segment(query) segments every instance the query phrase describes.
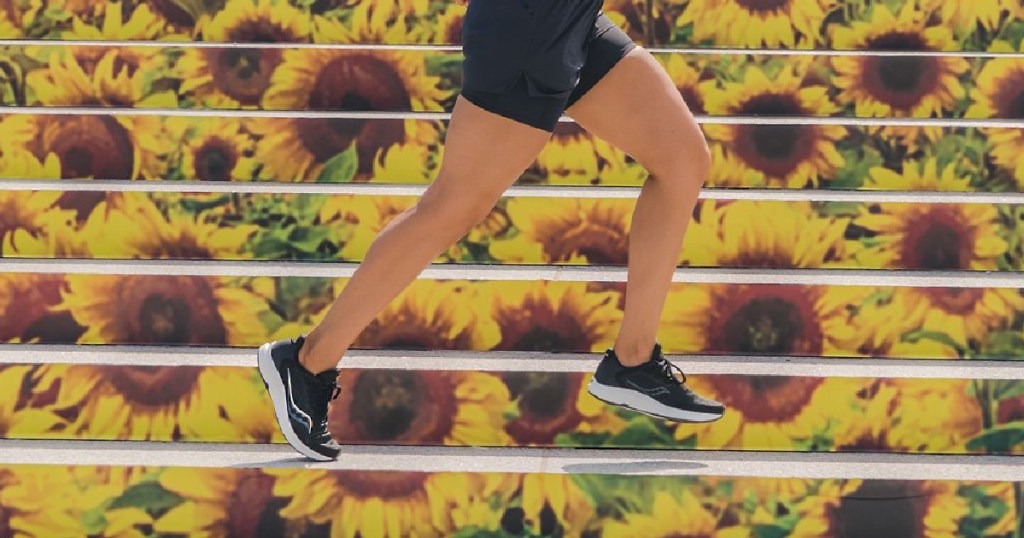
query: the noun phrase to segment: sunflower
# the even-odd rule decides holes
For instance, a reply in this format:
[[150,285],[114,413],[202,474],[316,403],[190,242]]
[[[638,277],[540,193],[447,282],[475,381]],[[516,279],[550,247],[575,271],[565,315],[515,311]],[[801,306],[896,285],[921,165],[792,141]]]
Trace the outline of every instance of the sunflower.
[[921,4],[929,11],[941,11],[941,18],[944,26],[955,28],[966,33],[972,33],[980,26],[991,32],[999,26],[1003,12],[1013,13],[1014,9],[1019,9],[1020,3],[1013,0],[992,0],[984,2],[953,2],[942,0],[927,0]]
[[860,304],[873,290],[854,286],[811,286],[756,284],[702,284],[680,286],[671,291],[666,306],[666,317],[661,336],[666,349],[690,353],[772,354],[820,356],[848,356],[855,353],[863,336],[851,323],[852,308]]
[[707,61],[702,58],[696,58],[685,56],[681,54],[670,54],[655,56],[673,82],[691,111],[695,114],[706,114],[705,99],[717,90],[717,82],[712,78],[703,79],[707,66]]
[[146,93],[147,64],[152,64],[156,56],[126,53],[122,56],[117,50],[100,53],[94,48],[79,47],[71,50],[69,54],[48,54],[48,69],[34,70],[27,74],[26,83],[44,106],[91,106],[114,107],[173,108],[177,106],[177,98],[173,90],[150,94]]
[[34,236],[44,234],[49,228],[67,226],[73,219],[72,213],[57,207],[57,203],[62,193],[58,191],[14,191],[6,190],[0,192],[0,241],[5,241],[18,230],[24,230]]
[[[428,2],[424,0],[379,0],[374,2],[360,2],[352,6],[346,6],[346,22],[316,14],[313,18],[313,41],[317,43],[371,44],[389,44],[406,45],[414,43],[427,43],[436,31],[437,21],[427,17]],[[410,28],[408,19],[412,19],[414,26]]]
[[701,448],[718,449],[766,450],[792,450],[827,429],[831,422],[857,411],[853,407],[857,393],[867,385],[866,380],[841,378],[796,377],[778,376],[710,375],[688,381],[694,390],[724,403],[730,410],[722,420],[709,424],[677,426],[675,437],[680,441],[694,437]]
[[417,280],[381,312],[378,316],[357,338],[354,347],[394,349],[464,350],[469,349],[487,349],[495,336],[479,329],[481,321],[468,305],[477,299],[477,284],[464,282],[450,281]]
[[416,199],[412,197],[394,196],[367,196],[346,195],[330,197],[321,208],[319,215],[320,223],[334,223],[338,228],[337,236],[343,240],[343,245],[338,255],[341,260],[361,260],[369,249],[374,240],[389,223],[416,203]]
[[[35,162],[44,163],[42,171],[49,175],[59,169],[60,175],[51,179],[71,179],[86,178],[111,179],[162,178],[167,170],[166,156],[171,150],[166,130],[161,119],[155,116],[107,115],[58,115],[19,116],[7,117],[0,125],[0,135],[7,136],[7,152],[29,151],[36,159],[19,159],[18,165],[10,164],[16,169],[39,169]],[[59,165],[51,165],[54,155]]]
[[169,468],[162,471],[159,477],[159,484],[165,489],[183,497],[185,502],[173,508],[154,523],[154,531],[163,534],[198,535],[207,536],[292,536],[315,531],[316,527],[305,522],[296,527],[288,527],[279,512],[287,504],[286,500],[272,496],[275,477],[257,469],[205,469]]
[[[269,88],[272,75],[282,59],[281,49],[256,47],[248,48],[218,48],[187,49],[176,65],[179,77],[184,81],[179,91],[192,97],[202,106],[213,108],[258,108],[265,92]],[[286,3],[263,0],[232,0],[203,27],[204,39],[208,41],[243,43],[305,42],[309,40],[311,27],[308,15]]]
[[0,342],[32,341],[37,340],[48,342],[70,343],[76,341],[84,330],[67,313],[55,312],[55,307],[61,303],[61,293],[65,286],[65,280],[63,275],[9,273],[0,275]]
[[[671,42],[674,29],[674,22],[676,11],[662,8],[660,1],[652,4],[651,9],[651,17],[648,19],[646,12],[647,6],[645,0],[605,0],[602,9],[605,15],[628,35],[633,41],[642,42],[649,46]],[[647,42],[647,28],[651,30],[651,42]]]
[[663,491],[656,492],[650,513],[637,513],[627,512],[621,520],[605,522],[602,534],[603,538],[632,538],[639,535],[648,538],[738,538],[749,536],[750,529],[738,525],[719,529],[719,518],[693,494],[689,492],[674,495]]
[[490,243],[491,256],[506,263],[550,263],[625,265],[627,257],[627,243],[633,205],[624,200],[611,200],[568,198],[536,199],[531,198],[511,198],[506,207],[511,226],[518,231],[513,237],[496,239]]
[[796,526],[790,534],[790,538],[819,538],[825,536],[852,538],[874,538],[880,536],[898,536],[902,538],[956,538],[960,537],[959,522],[968,512],[968,505],[965,499],[957,495],[955,484],[946,482],[900,481],[879,480],[875,481],[852,480],[848,481],[825,481],[817,495],[808,498],[798,507],[801,515]]
[[[284,51],[283,62],[274,73],[270,88],[263,97],[263,108],[281,110],[412,111],[439,111],[446,93],[439,88],[440,78],[427,74],[423,56],[405,51],[324,49]],[[426,145],[438,142],[437,123],[413,119],[401,120],[304,118],[283,122],[264,119],[253,123],[254,130],[263,137],[259,144],[259,151],[267,156],[264,168],[268,177],[292,182],[316,178],[326,161],[354,144],[359,158],[359,173],[364,177],[374,170],[374,163],[391,147],[402,143]]]
[[542,182],[554,184],[581,184],[585,185],[601,183],[600,171],[605,164],[625,160],[625,155],[603,140],[593,136],[575,123],[560,122],[555,128],[551,137],[527,172],[538,177]]
[[[78,16],[73,17],[71,29],[61,32],[61,39],[77,41],[144,41],[162,39],[178,39],[186,37],[167,25],[167,21],[152,12],[148,4],[139,4],[134,6],[127,20],[124,19],[125,13],[120,2],[111,1],[103,3],[103,25],[94,25]],[[170,0],[152,0],[149,4],[154,6]]]
[[[123,494],[138,473],[131,469],[81,465],[64,466],[38,465],[24,465],[0,470],[0,536],[56,537],[61,536],[101,536],[105,538],[141,538],[146,535],[143,526],[135,527],[132,523],[140,520],[141,510],[134,508],[104,512],[106,505]],[[103,514],[106,524],[102,531],[90,530],[86,527],[86,521],[96,521],[92,516],[98,512]]]
[[129,258],[154,259],[162,258],[183,259],[222,259],[243,257],[243,250],[248,240],[258,229],[257,225],[225,226],[220,223],[210,223],[198,221],[193,216],[177,215],[165,216],[149,197],[141,193],[129,193],[119,200],[116,208],[107,202],[101,202],[91,213],[82,231],[82,235],[86,236],[95,256],[120,259]]
[[[952,56],[870,56],[836,56],[831,60],[837,75],[833,83],[839,90],[838,99],[843,104],[854,104],[857,117],[942,117],[950,115],[966,95],[959,78],[968,71],[970,64],[966,59]],[[836,48],[866,50],[920,50],[933,51],[954,50],[956,43],[948,28],[928,26],[926,14],[916,10],[915,3],[907,3],[896,17],[882,4],[875,4],[871,22],[853,22],[850,27],[838,27],[834,30],[833,43]],[[916,141],[921,132],[933,140],[943,135],[943,128],[901,127],[872,128],[885,135],[905,139],[912,149],[916,148]]]
[[440,45],[460,45],[462,42],[462,31],[468,3],[450,2],[438,16],[437,20],[430,26],[433,31],[432,43]]
[[26,397],[29,392],[27,383],[35,367],[18,365],[0,366],[0,386],[3,390],[0,396],[0,438],[30,438],[45,435],[64,422],[61,418],[49,409],[37,408],[27,405]]
[[[428,145],[417,143],[402,143],[393,145],[383,151],[380,157],[373,161],[373,170],[369,180],[373,182],[393,184],[428,184],[433,180],[444,153],[443,146],[434,145],[440,141],[435,139]],[[440,125],[437,125],[437,132],[441,131]]]
[[[694,38],[699,41],[709,41],[718,46],[738,46],[750,48],[775,47],[793,48],[797,46],[809,48],[815,45],[827,14],[835,4],[835,0],[690,0],[676,23],[680,26],[693,25]],[[686,3],[679,0],[670,0],[674,3]]]
[[964,443],[981,432],[981,411],[977,400],[968,395],[969,380],[882,379],[874,381],[858,396],[862,401],[863,413],[846,414],[833,428],[833,451],[848,452],[961,453],[964,449]]
[[[705,125],[704,130],[715,146],[720,144],[724,149],[717,150],[714,168],[726,168],[733,174],[764,184],[778,185],[793,188],[817,186],[823,179],[827,180],[846,163],[835,147],[836,142],[846,136],[846,127],[824,125],[779,125],[745,124],[741,125]],[[826,86],[812,85],[798,75],[799,67],[790,64],[772,77],[755,66],[747,67],[743,82],[725,83],[721,91],[706,93],[704,105],[708,113],[715,115],[830,116],[840,109],[829,99]],[[723,174],[713,170],[712,175]]]
[[[713,200],[704,200],[698,210],[698,218],[690,224],[684,249],[680,259],[682,263],[696,266],[715,267],[819,268],[845,265],[847,257],[844,236],[849,224],[848,218],[820,217],[810,202],[770,202],[748,201],[717,202]],[[772,226],[764,226],[764,222],[771,222]]]
[[62,435],[75,435],[90,439],[229,442],[267,442],[284,440],[275,430],[265,425],[273,423],[272,411],[256,389],[258,383],[250,370],[239,368],[169,366],[92,366],[44,365],[36,376],[38,393],[56,393],[52,409],[72,418]]
[[446,535],[455,528],[453,517],[471,503],[476,491],[483,489],[485,477],[466,473],[430,473],[414,472],[301,469],[297,470],[271,469],[266,472],[276,477],[272,493],[289,501],[279,514],[289,522],[307,521],[315,525],[330,524],[330,536],[344,538],[364,537],[397,538],[407,536],[423,536]]
[[[973,118],[997,118],[1015,120],[1024,119],[1024,66],[1018,58],[997,58],[987,60],[977,78],[977,85],[972,93],[973,105],[967,110],[967,116]],[[984,130],[988,137],[991,147],[990,153],[996,164],[1012,172],[1019,185],[1024,187],[1024,129],[989,128]],[[1012,46],[1005,42],[998,42],[992,46],[993,52],[1013,52]],[[1019,51],[1024,52],[1024,41]]]
[[480,298],[474,304],[481,309],[482,331],[487,334],[486,341],[495,342],[490,348],[505,351],[557,351],[594,352],[603,351],[612,345],[622,316],[618,292],[592,290],[587,283],[541,281],[543,282],[509,282],[481,283]]
[[236,120],[223,118],[197,122],[190,118],[184,118],[180,121],[168,120],[170,128],[181,135],[176,138],[183,140],[180,169],[185,178],[203,181],[247,181],[252,179],[256,168],[256,161],[253,157],[255,142],[242,123]]
[[329,425],[339,442],[358,444],[442,445],[463,446],[507,446],[510,442],[500,426],[503,420],[502,413],[509,404],[509,392],[496,375],[476,372],[449,372],[398,370],[353,370],[344,372],[339,380],[340,396],[332,406]]
[[[1000,236],[999,213],[997,207],[980,204],[925,204],[894,203],[890,204],[867,204],[862,207],[860,215],[852,223],[872,234],[870,246],[861,248],[855,255],[864,265],[881,268],[898,268],[916,270],[993,270],[998,268],[998,260],[1007,252],[1008,244]],[[932,159],[925,162],[920,170],[915,162],[904,162],[902,176],[881,166],[870,170],[871,183],[897,187],[915,187],[919,190],[963,191],[969,189],[969,179],[956,177],[955,164],[948,165],[939,176],[937,161]]]

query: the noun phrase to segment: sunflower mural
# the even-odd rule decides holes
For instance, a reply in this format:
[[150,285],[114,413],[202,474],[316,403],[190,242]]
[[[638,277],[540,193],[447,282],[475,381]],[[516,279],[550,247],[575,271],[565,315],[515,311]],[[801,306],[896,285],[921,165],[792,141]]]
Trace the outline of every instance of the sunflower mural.
[[[423,56],[405,51],[316,49],[285,51],[281,65],[276,69],[263,99],[263,108],[279,110],[404,111],[440,111],[446,93],[438,87],[440,78],[426,74]],[[375,167],[390,149],[404,145],[425,146],[437,141],[439,134],[436,123],[412,119],[402,120],[315,118],[299,118],[283,121],[264,117],[253,121],[251,129],[260,139],[256,150],[267,157],[262,166],[265,178],[283,181],[306,181],[316,179],[323,171],[326,163],[352,147],[358,162],[356,178],[366,178],[371,172],[386,173]]]
[[[176,65],[182,84],[179,91],[194,100],[196,105],[213,108],[257,108],[270,85],[273,74],[282,61],[282,49],[261,47],[233,48],[184,48],[184,54]],[[218,42],[267,43],[308,41],[312,31],[309,16],[287,3],[264,0],[230,0],[225,8],[202,25],[205,39]]]
[[[977,78],[977,85],[972,94],[973,103],[966,114],[970,117],[989,118],[1001,118],[1015,120],[1024,119],[1024,62],[1014,58],[996,58],[986,63]],[[985,130],[991,146],[990,155],[993,161],[1000,167],[1012,173],[1019,188],[1024,188],[1024,132],[1020,129],[992,128]],[[992,48],[992,52],[1014,52],[1007,42],[996,42]],[[1019,50],[1024,53],[1024,42]]]
[[[741,178],[739,182],[752,186],[779,186],[787,188],[813,188],[832,179],[837,169],[844,167],[845,161],[836,148],[836,143],[848,133],[844,127],[831,125],[710,124],[703,126],[715,157],[711,173],[713,185],[720,186],[725,175]],[[706,93],[704,106],[709,114],[719,115],[768,116],[828,116],[837,112],[838,108],[828,95],[828,88],[798,75],[801,69],[794,65],[786,65],[778,73],[770,74],[754,66],[747,67],[742,82],[725,82],[721,91]]]
[[720,46],[738,46],[752,48],[768,47],[811,48],[821,43],[821,27],[828,13],[838,3],[833,0],[667,0],[670,5],[681,6],[682,11],[676,23],[680,26],[692,25],[694,41]]
[[203,122],[180,121],[176,118],[168,118],[169,128],[183,144],[179,147],[180,157],[178,172],[182,178],[203,181],[251,181],[256,173],[257,162],[254,157],[255,141],[252,134],[248,132],[245,120],[221,118]]
[[853,480],[846,482],[830,482],[814,496],[800,504],[801,518],[789,536],[794,538],[845,537],[867,537],[883,535],[902,536],[910,538],[954,538],[961,537],[959,523],[968,513],[968,503],[956,494],[955,484],[938,482],[928,483],[909,483],[893,481],[869,481]]
[[[853,104],[858,117],[911,117],[920,118],[948,116],[967,94],[960,80],[970,67],[968,61],[960,57],[948,56],[837,56],[831,60],[836,73],[835,85],[839,88],[838,101],[843,104]],[[862,50],[909,50],[942,51],[955,49],[955,42],[951,31],[945,28],[928,26],[928,13],[918,10],[914,3],[907,3],[894,15],[883,3],[873,6],[871,21],[853,22],[847,27],[833,27],[833,42],[836,48]],[[924,135],[933,141],[942,135],[941,129],[893,126],[879,129],[882,136],[891,136],[904,140],[912,150],[920,143],[919,136]]]
[[[174,5],[170,0],[154,0],[148,3],[135,6],[130,13],[126,13],[121,2],[107,0],[102,2],[86,2],[93,4],[97,16],[93,17],[86,13],[73,14],[70,28],[60,31],[60,38],[68,40],[97,41],[126,41],[167,39],[178,40],[187,37],[171,21],[160,13],[159,8],[164,5]],[[157,11],[151,10],[150,6],[154,7]]]
[[491,256],[504,263],[533,263],[626,265],[628,232],[633,208],[621,200],[586,199],[581,198],[549,199],[541,203],[529,198],[511,198],[505,209],[515,233],[495,238],[489,245]]
[[637,536],[653,538],[670,538],[678,536],[689,538],[740,538],[750,536],[751,528],[741,525],[725,525],[715,513],[722,508],[715,506],[708,506],[691,492],[687,491],[677,494],[662,491],[655,494],[653,502],[648,511],[635,513],[626,513],[622,519],[609,522],[605,525],[602,535],[607,538],[631,538]]

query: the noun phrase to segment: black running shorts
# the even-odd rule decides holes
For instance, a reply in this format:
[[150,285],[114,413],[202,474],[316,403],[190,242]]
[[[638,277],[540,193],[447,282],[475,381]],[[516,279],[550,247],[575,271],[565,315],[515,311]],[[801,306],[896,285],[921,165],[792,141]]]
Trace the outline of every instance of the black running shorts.
[[564,111],[592,88],[624,56],[637,45],[600,11],[604,0],[471,0],[463,25],[464,79],[461,95],[474,104],[493,113],[551,132]]

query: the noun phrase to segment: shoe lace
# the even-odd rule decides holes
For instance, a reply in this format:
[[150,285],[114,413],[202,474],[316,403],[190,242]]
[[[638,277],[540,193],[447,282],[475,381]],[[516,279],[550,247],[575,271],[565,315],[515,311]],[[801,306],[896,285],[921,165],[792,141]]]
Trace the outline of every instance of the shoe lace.
[[315,431],[321,433],[327,432],[328,417],[327,406],[329,402],[337,399],[340,394],[340,387],[335,383],[312,388],[317,401],[324,400],[324,408],[319,421],[316,426]]
[[[685,385],[687,379],[686,375],[682,369],[669,361],[660,355],[654,359],[653,363],[658,372],[666,378],[680,385]],[[674,375],[678,372],[678,376]]]

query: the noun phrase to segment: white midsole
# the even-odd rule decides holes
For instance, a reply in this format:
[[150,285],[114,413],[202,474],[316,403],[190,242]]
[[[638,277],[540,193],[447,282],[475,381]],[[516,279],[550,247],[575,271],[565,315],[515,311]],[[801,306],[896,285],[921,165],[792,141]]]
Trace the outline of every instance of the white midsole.
[[723,415],[714,413],[705,413],[682,410],[670,407],[646,395],[632,390],[604,385],[592,379],[589,385],[588,390],[591,394],[601,400],[617,405],[623,406],[644,413],[651,414],[670,419],[688,422],[710,422],[720,419]]
[[333,461],[333,459],[313,451],[301,442],[291,425],[286,406],[287,400],[285,389],[271,355],[271,344],[267,343],[260,347],[258,353],[258,364],[260,373],[268,387],[278,424],[288,443],[296,450],[308,458],[319,461]]

